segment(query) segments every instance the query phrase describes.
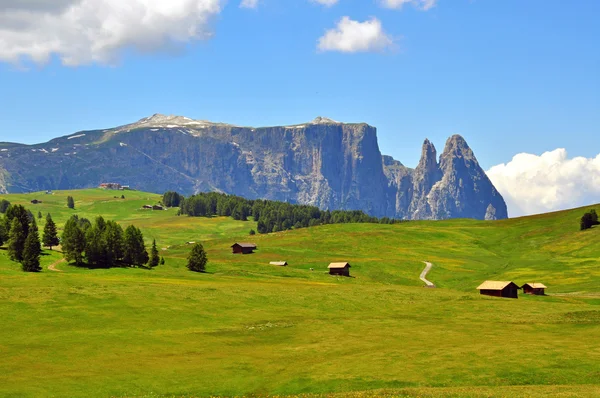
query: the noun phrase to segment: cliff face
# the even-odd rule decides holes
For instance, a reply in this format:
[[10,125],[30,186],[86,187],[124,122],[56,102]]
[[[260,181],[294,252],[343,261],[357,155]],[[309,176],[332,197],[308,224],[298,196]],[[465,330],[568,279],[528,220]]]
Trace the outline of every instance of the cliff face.
[[[414,170],[380,153],[375,128],[366,124],[345,124],[322,118],[303,125],[261,128],[240,127],[161,115],[155,115],[133,124],[112,129],[83,132],[38,145],[0,144],[0,191],[16,192],[94,187],[103,182],[117,182],[130,185],[137,189],[161,193],[167,190],[175,190],[188,195],[200,191],[217,191],[253,198],[263,198],[315,205],[324,209],[359,209],[373,215],[408,219],[464,217],[484,218],[493,214],[498,218],[506,217],[506,206],[478,165],[466,143],[447,146],[438,165],[434,146],[426,140],[420,165]],[[490,194],[498,197],[491,201]]]

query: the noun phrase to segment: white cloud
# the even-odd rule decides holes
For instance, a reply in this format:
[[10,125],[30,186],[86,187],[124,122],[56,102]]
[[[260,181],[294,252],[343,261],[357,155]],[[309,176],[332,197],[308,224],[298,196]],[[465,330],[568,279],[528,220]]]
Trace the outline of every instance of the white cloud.
[[569,159],[565,149],[560,148],[553,151],[544,153],[540,156],[524,153],[514,156],[510,162],[492,167],[487,172],[488,176],[507,202],[509,213],[511,217],[565,209],[592,204],[600,202],[600,154],[594,158],[577,157]]
[[381,51],[394,46],[394,40],[383,31],[381,23],[378,19],[374,18],[364,22],[355,21],[346,16],[340,20],[335,29],[326,30],[325,35],[318,40],[318,49],[321,51],[336,51],[349,53],[358,52],[368,52]]
[[311,1],[325,6],[330,7],[338,3],[338,0],[311,0]]
[[92,63],[112,63],[117,59],[121,51],[132,48],[144,52],[162,49],[192,41],[210,38],[212,34],[209,23],[212,17],[220,13],[225,0],[55,0],[0,0],[0,61],[18,63],[24,59],[30,59],[37,63],[47,62],[52,55],[57,55],[65,65],[73,66]]
[[411,4],[420,9],[426,11],[436,6],[437,0],[381,0],[380,2],[383,7],[393,9],[398,9],[402,8],[406,4]]
[[257,8],[259,1],[260,0],[242,0],[241,4],[240,2],[240,7],[243,8],[248,8],[252,9]]

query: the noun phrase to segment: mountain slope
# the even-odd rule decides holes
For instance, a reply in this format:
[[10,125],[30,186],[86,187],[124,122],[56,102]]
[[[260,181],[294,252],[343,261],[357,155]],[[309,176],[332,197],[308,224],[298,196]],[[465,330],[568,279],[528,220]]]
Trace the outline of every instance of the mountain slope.
[[373,215],[409,219],[431,219],[461,217],[479,218],[507,218],[506,206],[462,138],[456,150],[445,151],[438,165],[434,145],[426,141],[422,160],[414,171],[380,152],[375,128],[364,123],[347,124],[320,117],[302,125],[255,128],[193,120],[179,116],[155,115],[132,124],[110,129],[81,132],[37,145],[0,144],[0,190],[14,192],[95,187],[102,182],[117,182],[133,186],[137,189],[161,193],[167,190],[175,190],[187,194],[202,191],[219,191],[251,198],[261,198],[311,204],[326,209],[359,209]]

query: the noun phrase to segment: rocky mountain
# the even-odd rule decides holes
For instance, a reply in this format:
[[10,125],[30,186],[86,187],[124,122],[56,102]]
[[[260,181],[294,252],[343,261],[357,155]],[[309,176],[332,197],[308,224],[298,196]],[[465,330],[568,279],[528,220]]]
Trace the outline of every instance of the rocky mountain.
[[378,145],[375,128],[364,123],[348,124],[321,117],[302,125],[256,128],[194,120],[178,116],[153,115],[135,123],[110,129],[81,132],[35,145],[0,143],[0,192],[18,192],[95,187],[104,182],[118,182],[142,190],[161,193],[171,189],[186,194],[202,191],[217,191],[253,198],[262,198],[315,205],[324,209],[359,209],[373,215],[409,219],[441,219],[459,217],[483,219],[507,218],[506,205],[479,165],[473,153],[461,136],[454,136],[449,139],[438,161],[435,147],[426,139],[421,159],[414,171],[388,156],[382,156]]

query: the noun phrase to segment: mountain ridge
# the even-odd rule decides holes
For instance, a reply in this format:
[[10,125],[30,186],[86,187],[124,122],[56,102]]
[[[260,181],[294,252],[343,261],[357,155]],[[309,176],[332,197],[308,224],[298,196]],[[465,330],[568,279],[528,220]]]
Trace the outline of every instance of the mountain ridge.
[[484,173],[463,137],[456,135],[449,138],[444,151],[438,159],[435,147],[429,140],[425,140],[421,160],[414,170],[380,152],[376,128],[366,123],[343,123],[320,116],[310,122],[286,126],[246,127],[187,118],[182,116],[155,114],[133,123],[106,129],[83,131],[56,138],[42,144],[29,145],[0,143],[0,192],[17,192],[53,189],[88,188],[106,181],[117,181],[147,191],[161,193],[167,190],[176,190],[187,195],[202,191],[216,191],[239,195],[252,199],[262,198],[314,205],[324,209],[362,210],[374,216],[407,219],[441,219],[459,217],[486,219],[504,218],[508,216],[505,202]]

